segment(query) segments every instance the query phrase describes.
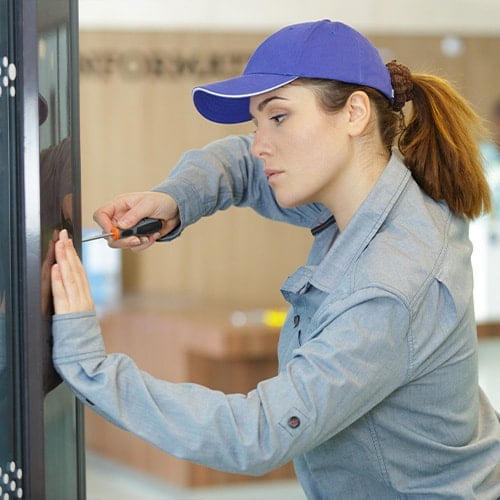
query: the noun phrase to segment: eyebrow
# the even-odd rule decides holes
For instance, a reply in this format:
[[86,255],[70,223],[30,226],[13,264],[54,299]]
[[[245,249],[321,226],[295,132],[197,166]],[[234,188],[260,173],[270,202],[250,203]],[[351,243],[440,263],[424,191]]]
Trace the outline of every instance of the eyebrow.
[[276,99],[282,100],[286,100],[286,98],[278,96],[272,96],[268,98],[259,103],[258,107],[258,111],[262,111],[268,103]]
[[[281,100],[288,100],[284,97],[276,96],[270,96],[258,104],[257,110],[260,112],[266,107],[268,103],[276,99]],[[251,118],[254,119],[254,116],[250,113]]]

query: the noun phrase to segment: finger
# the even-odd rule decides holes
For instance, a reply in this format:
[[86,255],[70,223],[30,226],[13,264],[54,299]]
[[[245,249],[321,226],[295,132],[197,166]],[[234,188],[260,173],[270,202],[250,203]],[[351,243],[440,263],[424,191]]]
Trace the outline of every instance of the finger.
[[71,239],[67,239],[64,244],[67,261],[71,269],[72,277],[77,294],[75,296],[75,302],[73,306],[77,307],[79,311],[84,310],[89,310],[93,309],[93,303],[91,295],[90,288],[85,270]]
[[[119,222],[123,216],[129,212],[131,208],[135,205],[140,198],[140,194],[136,193],[131,193],[118,196],[109,202],[103,205],[96,210],[93,215],[94,220],[102,227],[105,232],[109,232],[113,226],[118,226],[123,228],[127,227],[119,225]],[[139,219],[133,221],[130,225],[136,224],[141,217],[137,218]]]
[[63,282],[62,277],[59,266],[57,263],[52,266],[51,271],[51,275],[52,293],[54,305],[54,310],[56,314],[64,314],[69,312],[69,304],[65,288]]
[[114,223],[112,217],[111,217],[106,213],[101,211],[98,211],[94,212],[93,217],[94,221],[103,229],[103,232],[107,233],[111,232],[111,231],[115,224]]
[[147,217],[158,218],[157,214],[158,208],[154,202],[153,203],[154,197],[149,193],[139,193],[134,195],[134,201],[130,203],[131,208],[120,217],[117,222],[118,228],[127,229],[135,225],[142,219]]
[[127,202],[130,207],[117,221],[118,228],[126,229],[134,225],[142,219],[148,217],[162,220],[163,224],[177,212],[177,206],[175,201],[169,196],[163,193],[157,192],[141,192],[127,195]]
[[80,312],[93,310],[93,303],[85,272],[71,241],[68,237],[65,230],[61,232],[60,240],[56,243],[55,250],[58,267],[62,284],[64,288],[67,305],[69,312]]
[[[139,192],[120,195],[94,212],[94,220],[102,227],[105,232],[110,232],[113,225],[122,229],[128,229],[144,218],[148,217],[162,220],[161,236],[165,235],[178,226],[180,220],[177,204],[173,198],[163,193],[157,192]],[[108,245],[113,248],[128,248],[139,251],[150,247],[160,236],[144,240],[132,237],[126,239],[108,240]]]
[[109,202],[98,209],[94,212],[93,217],[94,221],[101,226],[104,232],[110,232],[112,228],[116,225],[117,219],[123,215],[128,209],[128,207],[119,208],[114,202]]
[[59,272],[55,275],[61,283],[64,290],[66,300],[69,308],[77,299],[78,293],[78,288],[75,281],[71,264],[67,257],[65,244],[65,240],[61,239],[55,244],[55,253],[57,266],[56,270]]
[[130,249],[134,251],[140,251],[148,248],[155,243],[157,239],[161,237],[159,232],[149,235],[144,235],[138,236],[136,235],[116,240],[108,240],[108,245],[112,248],[126,249]]
[[58,239],[62,240],[60,241],[65,241],[69,239],[69,237],[68,233],[66,229],[64,229],[60,231],[58,235]]
[[160,233],[154,233],[156,234],[146,236],[142,236],[138,238],[140,240],[138,244],[132,247],[130,247],[132,251],[137,252],[142,251],[152,246],[160,236]]
[[139,247],[142,243],[140,237],[136,236],[129,236],[131,237],[121,238],[116,240],[110,239],[107,240],[109,247],[117,249],[134,249],[134,247]]

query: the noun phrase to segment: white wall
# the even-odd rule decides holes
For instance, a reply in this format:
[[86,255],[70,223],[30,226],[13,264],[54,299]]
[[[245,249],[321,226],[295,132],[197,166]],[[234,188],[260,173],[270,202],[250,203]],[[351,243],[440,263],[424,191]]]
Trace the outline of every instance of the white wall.
[[324,18],[338,20],[351,24],[358,29],[370,32],[442,33],[500,35],[500,0],[285,0],[80,0],[80,25],[82,29],[181,29],[271,31],[291,23]]

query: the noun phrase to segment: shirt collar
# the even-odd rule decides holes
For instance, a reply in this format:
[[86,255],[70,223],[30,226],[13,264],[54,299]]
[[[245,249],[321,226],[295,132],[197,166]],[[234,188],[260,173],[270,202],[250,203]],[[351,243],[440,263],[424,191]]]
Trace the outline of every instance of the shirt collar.
[[382,225],[411,179],[410,172],[397,155],[393,154],[389,162],[374,186],[345,228],[338,236],[334,244],[317,267],[311,276],[310,283],[317,288],[326,292],[331,290],[332,286],[338,282],[338,278],[343,275],[358,258],[361,253],[368,245]]

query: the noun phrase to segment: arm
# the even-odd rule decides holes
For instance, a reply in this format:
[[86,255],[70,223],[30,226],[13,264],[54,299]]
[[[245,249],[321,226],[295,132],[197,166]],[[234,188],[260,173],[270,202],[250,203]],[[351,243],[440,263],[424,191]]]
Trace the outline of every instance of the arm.
[[106,232],[114,225],[123,228],[130,227],[144,217],[161,218],[164,222],[162,232],[147,238],[131,238],[110,243],[114,247],[133,247],[140,250],[148,247],[158,239],[170,239],[179,235],[185,227],[204,217],[234,205],[251,207],[263,216],[276,220],[305,227],[313,227],[325,212],[325,208],[315,205],[311,205],[290,209],[282,209],[277,203],[264,175],[262,163],[251,155],[251,136],[230,136],[206,145],[203,149],[189,151],[182,157],[167,178],[149,192],[124,194],[99,208],[93,216],[96,221]]
[[263,216],[271,219],[305,227],[311,227],[316,224],[322,208],[313,204],[293,209],[283,209],[277,203],[263,170],[263,163],[251,154],[252,136],[230,136],[205,146],[203,149],[189,151],[180,160],[165,181],[155,187],[153,191],[162,192],[169,195],[176,200],[179,208],[181,225],[186,226],[192,224],[202,217],[210,215],[219,210],[224,210],[232,206],[250,207]]
[[[152,443],[172,455],[222,470],[252,474],[262,474],[285,463],[325,441],[355,421],[382,400],[405,380],[407,357],[406,333],[409,319],[407,309],[392,294],[381,291],[372,296],[350,297],[342,315],[326,314],[320,318],[308,342],[295,351],[293,358],[279,375],[264,381],[247,394],[225,394],[196,384],[161,381],[140,370],[130,358],[122,354],[106,354],[96,318],[89,303],[83,271],[70,243],[64,234],[56,246],[57,265],[53,274],[55,307],[57,314],[54,318],[54,362],[57,369],[79,398],[110,421]],[[373,331],[391,333],[387,335],[373,335]]]
[[[114,424],[129,431],[174,456],[226,471],[259,475],[274,469],[328,440],[364,415],[400,385],[405,375],[406,347],[403,337],[400,343],[393,344],[392,359],[380,369],[380,356],[388,358],[384,342],[368,335],[355,344],[346,342],[342,346],[338,339],[339,332],[334,325],[322,331],[321,335],[297,350],[294,357],[280,374],[264,381],[247,394],[227,394],[193,383],[173,383],[155,378],[138,368],[132,359],[124,354],[106,354],[95,315],[88,314],[57,316],[54,323],[54,362],[60,374],[82,401]],[[383,320],[391,322],[394,303],[386,299],[373,302],[373,307],[382,306],[387,313]],[[351,321],[359,322],[348,312]]]

